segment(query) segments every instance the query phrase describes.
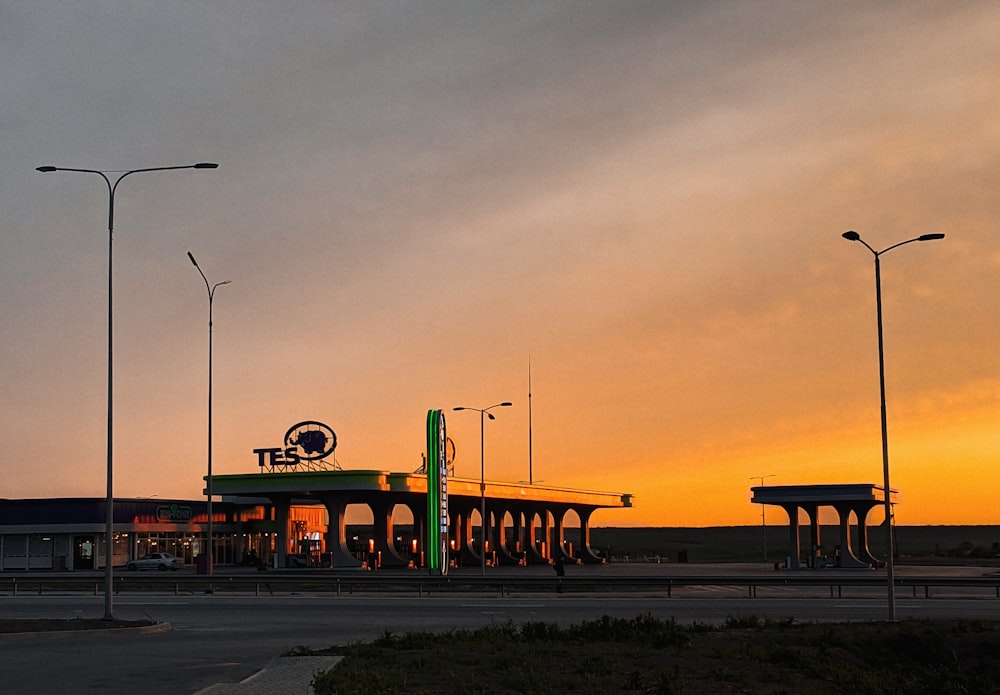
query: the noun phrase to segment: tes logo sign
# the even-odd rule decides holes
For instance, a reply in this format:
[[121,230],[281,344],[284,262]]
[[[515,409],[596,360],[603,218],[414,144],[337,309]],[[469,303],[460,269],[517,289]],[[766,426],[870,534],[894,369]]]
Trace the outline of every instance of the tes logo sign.
[[317,421],[304,421],[292,426],[284,435],[284,447],[254,448],[253,453],[257,455],[259,467],[274,472],[281,470],[295,469],[302,464],[308,466],[316,462],[321,462],[334,451],[337,445],[337,436],[330,427]]

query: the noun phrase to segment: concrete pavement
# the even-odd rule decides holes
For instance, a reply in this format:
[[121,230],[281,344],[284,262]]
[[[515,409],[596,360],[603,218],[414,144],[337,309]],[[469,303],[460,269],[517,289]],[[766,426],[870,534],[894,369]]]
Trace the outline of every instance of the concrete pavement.
[[339,656],[291,656],[275,658],[262,670],[239,683],[228,683],[216,684],[199,691],[194,695],[312,695],[313,691],[311,683],[316,674],[331,668],[343,658]]

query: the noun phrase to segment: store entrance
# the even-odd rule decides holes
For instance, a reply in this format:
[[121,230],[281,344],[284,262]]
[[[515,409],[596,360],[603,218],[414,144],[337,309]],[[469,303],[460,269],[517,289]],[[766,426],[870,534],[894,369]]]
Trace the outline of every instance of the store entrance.
[[74,546],[73,569],[88,570],[94,569],[94,559],[95,541],[93,536],[74,536]]

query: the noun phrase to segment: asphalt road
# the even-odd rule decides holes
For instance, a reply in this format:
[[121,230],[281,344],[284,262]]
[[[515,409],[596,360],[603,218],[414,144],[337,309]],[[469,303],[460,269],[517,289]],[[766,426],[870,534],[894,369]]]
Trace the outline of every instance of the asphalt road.
[[[754,615],[776,619],[817,620],[885,620],[886,596],[876,590],[840,599],[824,591],[774,588],[751,599],[740,587],[706,587],[674,592],[672,599],[659,592],[622,595],[576,595],[560,594],[504,597],[480,595],[462,595],[441,597],[292,595],[261,596],[144,594],[117,597],[115,616],[126,619],[150,618],[171,623],[170,631],[143,635],[101,634],[92,635],[68,634],[35,638],[4,638],[0,643],[0,671],[4,693],[35,693],[140,692],[146,695],[192,693],[218,682],[239,682],[266,666],[271,659],[298,645],[320,647],[369,639],[386,631],[441,630],[478,627],[496,621],[543,621],[569,624],[606,615],[628,617],[645,614],[687,622],[721,622],[730,617]],[[99,617],[103,611],[103,597],[78,595],[0,595],[0,617]],[[988,595],[912,598],[899,595],[896,602],[897,617],[1000,619],[1000,600]]]

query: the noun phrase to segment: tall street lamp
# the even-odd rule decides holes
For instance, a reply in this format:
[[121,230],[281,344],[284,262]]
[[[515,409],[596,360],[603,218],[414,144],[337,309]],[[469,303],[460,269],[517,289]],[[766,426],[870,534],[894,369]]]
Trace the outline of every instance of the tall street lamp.
[[[105,577],[105,619],[113,619],[112,603],[113,587],[113,521],[113,356],[112,325],[113,321],[112,302],[112,258],[115,194],[119,183],[127,176],[138,173],[184,169],[214,169],[218,167],[217,163],[202,162],[190,165],[136,169],[125,171],[104,171],[88,169],[47,166],[37,167],[37,171],[45,173],[58,171],[88,173],[99,175],[107,185],[109,197],[108,220],[108,299],[107,416],[107,467]],[[107,174],[119,174],[113,183]]]
[[456,407],[452,409],[456,411],[469,410],[479,412],[481,416],[481,482],[480,486],[481,498],[481,571],[485,576],[486,558],[486,530],[487,526],[486,515],[485,492],[485,468],[484,429],[485,418],[487,417],[491,420],[495,420],[495,416],[488,411],[498,407],[507,407],[512,406],[512,402],[503,402],[483,409],[466,407]]
[[883,330],[880,267],[880,257],[889,251],[903,245],[919,241],[927,241],[943,239],[945,235],[941,233],[924,234],[890,246],[880,251],[876,250],[860,237],[856,231],[847,231],[841,236],[850,241],[858,242],[865,246],[874,256],[876,293],[881,416],[882,459],[884,484],[884,500],[886,535],[886,557],[888,604],[888,617],[891,622],[895,622],[894,570],[891,495],[889,467],[885,378]]
[[213,485],[212,462],[212,408],[213,374],[213,306],[215,290],[220,286],[230,284],[230,279],[211,285],[191,252],[187,251],[187,255],[204,280],[209,300],[209,319],[208,323],[209,341],[208,384],[208,415],[207,456],[207,543],[206,552],[207,574],[211,577],[214,573],[213,546]]
[[[765,504],[761,503],[762,521],[763,556],[764,563],[767,563],[767,547],[766,536],[767,538],[765,515]],[[750,480],[759,480],[761,488],[765,485],[764,480],[771,477],[776,477],[776,474],[766,474],[768,475],[752,476],[751,475]]]

